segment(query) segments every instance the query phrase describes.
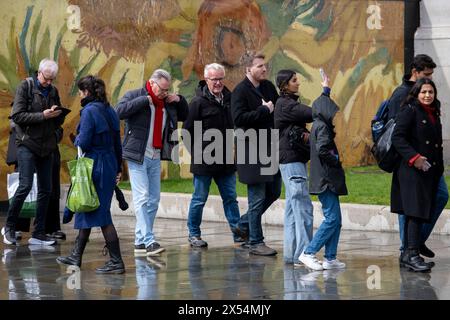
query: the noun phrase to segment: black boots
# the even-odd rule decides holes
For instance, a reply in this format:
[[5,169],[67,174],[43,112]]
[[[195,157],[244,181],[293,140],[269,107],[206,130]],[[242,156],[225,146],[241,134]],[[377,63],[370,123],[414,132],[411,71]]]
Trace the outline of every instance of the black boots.
[[81,268],[82,256],[85,248],[88,241],[88,239],[82,239],[78,236],[77,236],[74,247],[70,256],[64,257],[59,256],[56,260],[59,264],[70,265],[75,265]]
[[430,271],[432,267],[430,263],[426,263],[423,258],[419,255],[419,250],[417,249],[406,249],[404,253],[401,255],[400,260],[400,267],[404,267],[416,272],[426,272]]
[[112,242],[106,241],[106,246],[108,250],[110,255],[110,259],[103,267],[97,268],[96,269],[96,273],[106,274],[108,273],[121,274],[125,272],[125,268],[121,255],[119,243],[119,242],[118,238],[117,240]]
[[420,254],[426,257],[431,258],[435,257],[435,255],[433,251],[428,248],[425,244],[422,244],[419,249]]

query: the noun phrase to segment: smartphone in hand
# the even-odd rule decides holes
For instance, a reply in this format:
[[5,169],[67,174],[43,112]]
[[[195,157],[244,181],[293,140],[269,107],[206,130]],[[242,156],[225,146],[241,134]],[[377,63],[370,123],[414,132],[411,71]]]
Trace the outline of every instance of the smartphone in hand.
[[425,161],[422,167],[422,170],[426,172],[427,171],[431,168],[431,164],[427,161]]

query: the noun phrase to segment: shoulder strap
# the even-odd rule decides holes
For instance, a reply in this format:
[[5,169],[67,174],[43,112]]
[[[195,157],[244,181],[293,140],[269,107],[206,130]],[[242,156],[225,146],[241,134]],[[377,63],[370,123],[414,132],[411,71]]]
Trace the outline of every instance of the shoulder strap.
[[111,123],[110,120],[109,115],[107,113],[106,109],[101,109],[102,116],[104,117],[108,124],[110,132],[113,132],[113,128]]
[[28,87],[27,90],[27,95],[28,101],[27,106],[27,110],[28,112],[31,108],[31,104],[33,100],[33,96],[32,92],[34,79],[32,77],[28,77],[25,79],[27,82]]

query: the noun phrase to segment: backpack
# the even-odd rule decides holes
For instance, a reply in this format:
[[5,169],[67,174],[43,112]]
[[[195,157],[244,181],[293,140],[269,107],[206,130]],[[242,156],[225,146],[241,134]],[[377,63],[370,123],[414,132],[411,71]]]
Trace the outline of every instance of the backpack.
[[376,143],[376,142],[382,133],[389,119],[388,118],[389,109],[388,107],[390,100],[391,99],[387,99],[387,100],[382,101],[378,108],[377,112],[371,122],[371,130],[373,142]]
[[[12,119],[10,115],[8,118],[10,121],[10,134],[9,138],[8,145],[6,160],[7,165],[16,165],[17,163],[17,147],[15,142],[16,138],[16,132],[15,128],[17,125]],[[32,91],[33,87],[33,83],[34,81],[32,77],[28,77],[25,79],[27,82],[28,87],[27,94],[27,100],[28,98],[27,104],[28,110],[27,108],[28,111],[30,107],[33,99]],[[11,103],[11,107],[12,107],[14,103],[14,99]]]

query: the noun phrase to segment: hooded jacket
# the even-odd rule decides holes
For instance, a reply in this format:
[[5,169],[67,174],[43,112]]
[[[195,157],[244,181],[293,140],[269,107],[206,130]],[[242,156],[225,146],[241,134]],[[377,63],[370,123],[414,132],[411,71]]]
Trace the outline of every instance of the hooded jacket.
[[[232,153],[234,142],[232,136],[226,134],[227,129],[232,133],[233,131],[233,124],[230,105],[231,93],[225,86],[222,92],[223,98],[221,103],[215,99],[215,97],[209,90],[205,81],[201,80],[197,88],[195,96],[189,104],[189,115],[182,128],[190,132],[190,145],[186,145],[188,148],[191,155],[191,162],[190,169],[191,173],[198,175],[206,175],[211,176],[228,175],[234,173],[236,170]],[[211,142],[204,138],[204,133],[209,130],[212,134],[214,130],[218,130],[224,142],[217,146],[214,137]],[[201,132],[195,132],[194,127],[196,121],[201,122]],[[214,163],[205,163],[205,156],[209,155],[214,159]],[[189,141],[184,141],[185,145]]]
[[347,188],[345,182],[345,174],[342,167],[338,151],[334,139],[335,135],[334,131],[333,120],[339,108],[331,98],[323,94],[313,102],[312,109],[312,113],[313,123],[310,137],[311,151],[310,174],[310,194],[320,194],[328,189],[339,195],[344,195],[348,194]]

